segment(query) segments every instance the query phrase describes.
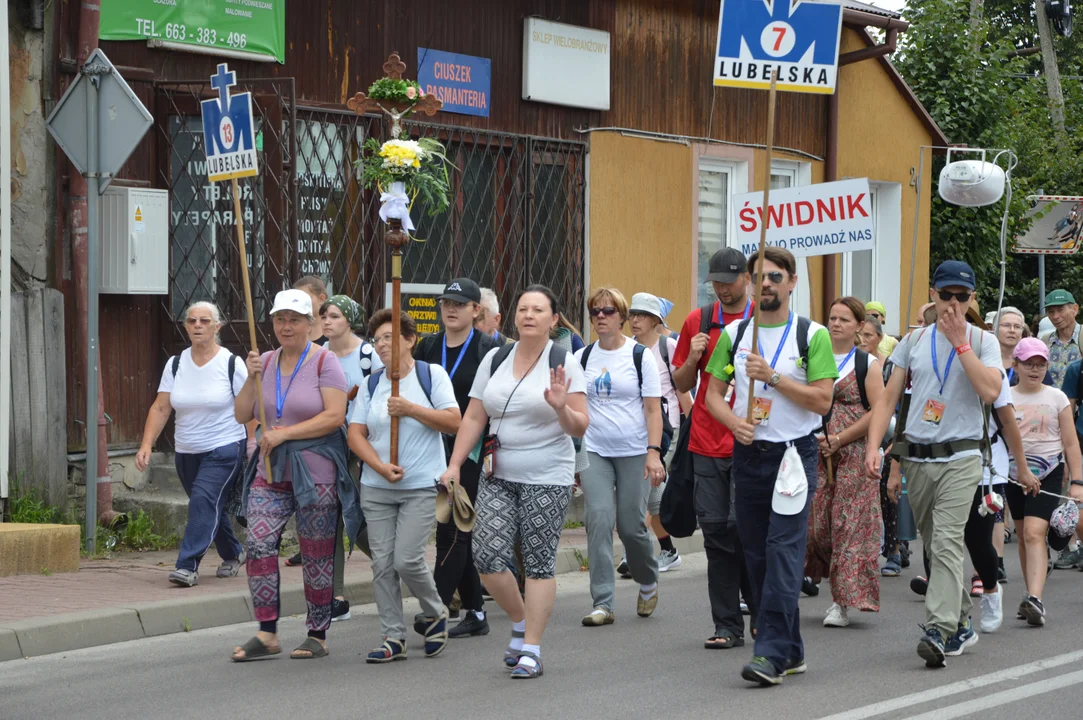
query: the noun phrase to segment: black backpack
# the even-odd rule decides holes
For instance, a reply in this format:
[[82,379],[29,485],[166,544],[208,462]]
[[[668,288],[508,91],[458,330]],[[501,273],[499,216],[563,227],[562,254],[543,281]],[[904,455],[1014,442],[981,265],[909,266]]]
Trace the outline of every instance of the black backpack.
[[[228,361],[228,377],[231,393],[236,397],[233,384],[235,373],[237,355],[231,354]],[[171,372],[175,381],[180,365],[180,354],[177,355],[172,356],[170,361],[171,365]]]
[[[432,398],[432,382],[431,369],[429,363],[419,360],[415,360],[415,369],[419,383],[430,405],[435,408]],[[372,397],[386,368],[381,368],[367,376],[367,382],[369,397]]]
[[[800,362],[800,367],[807,369],[809,356],[808,345],[808,332],[811,326],[811,320],[802,316],[797,316],[797,340]],[[733,351],[739,347],[746,329],[753,319],[750,317],[741,321],[738,326],[736,336],[732,345]]]
[[[871,406],[868,399],[865,385],[869,366],[869,357],[868,353],[860,349],[856,349],[854,360],[856,380],[857,385],[861,402],[866,412],[871,411]],[[825,428],[830,420],[833,412],[833,402],[832,407],[827,414],[823,416],[823,427]]]

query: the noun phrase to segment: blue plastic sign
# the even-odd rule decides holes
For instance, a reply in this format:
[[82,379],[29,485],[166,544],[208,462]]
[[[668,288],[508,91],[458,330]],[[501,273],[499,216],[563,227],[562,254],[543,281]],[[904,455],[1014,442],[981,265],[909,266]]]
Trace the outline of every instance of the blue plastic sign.
[[791,0],[721,0],[717,48],[713,81],[715,86],[769,89],[773,71],[778,71],[777,89],[796,92],[830,94],[835,90],[843,8],[838,4],[797,0],[791,8]]
[[491,81],[491,59],[453,53],[418,47],[418,82],[426,94],[433,95],[444,103],[441,111],[485,117],[490,115]]
[[218,98],[201,102],[202,120],[207,161],[208,181],[214,182],[258,175],[256,143],[253,118],[251,93],[230,94],[228,89],[236,84],[236,73],[228,70],[226,63],[218,64],[216,74],[211,77],[211,86],[218,91]]

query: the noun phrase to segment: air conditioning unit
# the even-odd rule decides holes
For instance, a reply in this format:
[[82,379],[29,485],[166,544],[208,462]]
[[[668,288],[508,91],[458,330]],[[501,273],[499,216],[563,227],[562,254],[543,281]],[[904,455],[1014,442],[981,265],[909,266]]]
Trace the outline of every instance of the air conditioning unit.
[[101,198],[99,243],[101,251],[101,293],[122,294],[167,294],[169,281],[169,192],[164,190],[120,187],[111,184]]

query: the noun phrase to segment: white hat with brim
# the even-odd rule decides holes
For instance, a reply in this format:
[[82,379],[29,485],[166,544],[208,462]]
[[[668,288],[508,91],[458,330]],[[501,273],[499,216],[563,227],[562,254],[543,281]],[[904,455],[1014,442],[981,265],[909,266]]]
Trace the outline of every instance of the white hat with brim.
[[297,289],[288,289],[277,293],[270,314],[273,315],[281,311],[292,311],[305,316],[312,317],[312,303],[311,298],[305,291]]
[[803,463],[797,449],[791,445],[784,454],[775,483],[772,495],[772,510],[778,514],[787,516],[799,514],[805,508],[808,497],[808,482]]
[[666,324],[661,301],[658,297],[648,293],[634,293],[628,312],[649,314],[658,318],[661,322],[663,326],[669,328]]

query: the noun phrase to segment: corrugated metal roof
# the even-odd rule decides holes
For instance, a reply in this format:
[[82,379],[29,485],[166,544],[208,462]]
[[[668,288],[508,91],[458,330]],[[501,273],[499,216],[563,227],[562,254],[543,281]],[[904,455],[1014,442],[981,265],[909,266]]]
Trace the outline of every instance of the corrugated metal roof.
[[901,14],[897,12],[855,0],[841,0],[841,7],[868,13],[896,19],[901,18]]

